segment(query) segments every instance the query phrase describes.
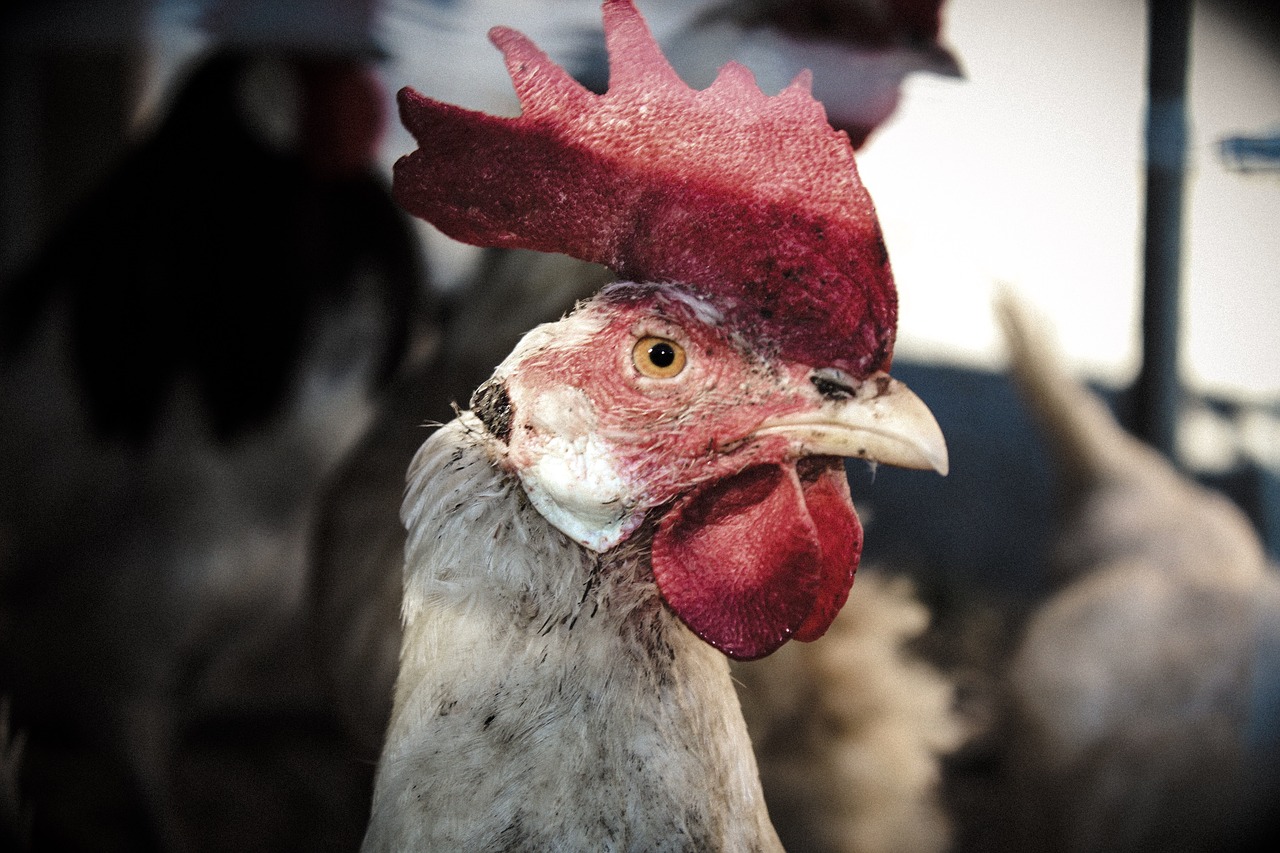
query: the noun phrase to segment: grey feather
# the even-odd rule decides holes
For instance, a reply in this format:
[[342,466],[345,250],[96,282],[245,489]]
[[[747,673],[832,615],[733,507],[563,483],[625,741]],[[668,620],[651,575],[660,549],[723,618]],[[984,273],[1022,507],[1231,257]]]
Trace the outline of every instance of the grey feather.
[[495,444],[474,416],[467,413],[429,438],[413,461],[402,516],[407,528],[403,639],[393,714],[378,773],[365,851],[468,849],[764,851],[781,849],[766,812],[754,759],[724,656],[689,632],[662,605],[645,563],[648,532],[640,531],[623,547],[599,556],[571,542],[534,511],[514,477],[501,471]]

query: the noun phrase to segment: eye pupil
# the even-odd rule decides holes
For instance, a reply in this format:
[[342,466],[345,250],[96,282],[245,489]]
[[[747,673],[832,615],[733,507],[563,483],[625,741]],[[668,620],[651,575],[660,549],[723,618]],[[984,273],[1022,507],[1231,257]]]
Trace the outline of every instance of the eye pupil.
[[660,368],[667,368],[674,364],[676,357],[676,353],[672,345],[666,342],[658,342],[649,347],[648,352],[648,356],[652,364]]

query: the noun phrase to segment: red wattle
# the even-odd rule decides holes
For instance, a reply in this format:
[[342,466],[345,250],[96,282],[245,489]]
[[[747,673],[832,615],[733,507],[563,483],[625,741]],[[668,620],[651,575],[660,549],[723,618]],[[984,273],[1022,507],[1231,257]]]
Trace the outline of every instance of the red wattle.
[[861,544],[861,532],[838,461],[826,460],[835,464],[815,467],[808,463],[804,479],[792,465],[763,465],[705,485],[680,500],[660,522],[651,553],[656,584],[669,607],[695,634],[733,658],[747,660],[770,654],[793,636],[810,641],[822,635],[847,597]]
[[[794,638],[806,642],[816,640],[824,634],[848,598],[860,556],[862,544],[862,529],[853,507],[843,462],[837,459],[808,460],[816,467],[810,472],[804,463],[801,468],[805,504],[820,540],[822,576],[812,610],[796,631]],[[815,466],[819,462],[826,463],[820,467]],[[810,479],[811,473],[816,475],[816,479]]]

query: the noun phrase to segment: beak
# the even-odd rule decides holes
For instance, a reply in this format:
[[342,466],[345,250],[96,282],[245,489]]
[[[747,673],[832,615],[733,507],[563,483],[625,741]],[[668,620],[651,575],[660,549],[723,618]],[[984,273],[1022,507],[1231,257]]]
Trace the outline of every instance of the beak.
[[802,454],[859,458],[904,468],[932,470],[946,476],[949,466],[947,448],[940,428],[927,406],[903,384],[881,371],[860,381],[852,381],[841,371],[830,369],[814,370],[810,378],[822,397],[822,403],[814,408],[766,419],[755,431],[755,435],[786,435]]

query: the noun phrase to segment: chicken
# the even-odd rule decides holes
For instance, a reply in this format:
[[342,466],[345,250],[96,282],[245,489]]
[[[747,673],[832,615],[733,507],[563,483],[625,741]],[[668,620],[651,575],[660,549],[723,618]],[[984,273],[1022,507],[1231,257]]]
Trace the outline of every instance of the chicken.
[[874,210],[858,179],[847,137],[830,129],[803,76],[776,97],[762,95],[741,66],[728,65],[711,89],[696,93],[679,82],[629,0],[605,0],[604,21],[610,60],[610,91],[593,96],[511,29],[493,31],[525,110],[518,119],[494,118],[401,92],[401,113],[420,146],[395,166],[395,194],[405,208],[468,243],[561,252],[609,266],[621,278],[562,320],[533,330],[475,393],[471,409],[429,437],[411,464],[402,518],[408,530],[402,611],[404,631],[391,720],[379,765],[365,849],[778,849],[725,658],[761,658],[791,639],[815,640],[825,632],[849,593],[862,538],[840,456],[946,471],[945,444],[925,405],[887,374],[896,326],[895,294]]
[[300,596],[317,489],[363,428],[377,391],[402,360],[423,281],[409,218],[397,209],[371,161],[383,116],[364,59],[260,41],[251,48],[222,45],[196,62],[160,120],[19,279],[5,282],[0,391],[0,697],[12,700],[13,726],[23,734],[22,791],[36,850],[315,849],[320,842],[356,847],[364,830],[369,770],[349,758],[314,658]]
[[962,76],[959,61],[941,41],[941,0],[737,0],[733,2],[715,2],[670,39],[668,51],[677,70],[694,85],[713,79],[715,64],[729,54],[754,68],[764,90],[780,87],[802,67],[814,71],[814,96],[824,104],[832,125],[847,132],[856,150],[898,108],[903,80],[912,73],[925,72],[951,77]]
[[[858,588],[820,644],[789,644],[765,659],[730,664],[756,754],[769,813],[787,850],[923,853],[947,850],[949,820],[938,800],[942,760],[963,737],[949,681],[926,664],[912,648],[928,625],[929,613],[902,578],[884,578],[873,567],[859,571]],[[558,317],[561,291],[578,291],[584,297],[607,282],[607,270],[559,255],[512,250],[490,254],[477,292],[490,307],[454,315],[437,359],[406,377],[392,392],[380,418],[326,489],[311,551],[316,559],[310,593],[319,629],[314,632],[333,687],[333,700],[353,739],[353,755],[372,764],[379,754],[391,706],[400,643],[399,612],[405,534],[390,503],[403,491],[404,471],[425,431],[422,423],[450,419],[450,400],[463,399],[488,375],[487,352],[506,341],[508,350],[518,341],[522,317]]]
[[[421,440],[422,424],[450,420],[455,401],[465,401],[530,327],[557,319],[612,278],[606,268],[557,254],[465,247],[429,231],[445,302],[446,324],[437,357],[394,386],[371,428],[324,491],[322,513],[313,537],[310,594],[318,625],[319,652],[334,686],[334,699],[352,733],[373,760],[381,747],[397,663],[404,531],[393,508],[403,489],[403,474]],[[716,68],[729,58],[747,59],[767,91],[781,88],[807,63],[822,62],[824,74],[813,83],[833,125],[850,133],[855,151],[896,100],[901,74],[888,73],[893,68],[958,73],[958,63],[940,43],[940,4],[937,0],[866,3],[861,0],[820,0],[806,4],[655,0],[646,4],[646,19],[680,76],[711,82]],[[470,0],[445,6],[389,4],[398,69],[436,99],[510,114],[510,81],[497,63],[479,62],[470,55],[470,34],[492,17],[526,33],[588,88],[603,89],[607,72],[592,39],[600,37],[596,0],[563,0],[555,4]]]
[[1057,590],[1031,614],[1013,658],[1007,680],[1015,712],[1006,805],[1021,816],[1005,849],[1081,851],[1142,851],[1241,850],[1275,840],[1274,805],[1280,793],[1280,583],[1247,516],[1223,496],[1198,485],[1117,425],[1105,405],[1065,373],[1025,309],[1006,296],[999,306],[1017,382],[1050,447],[1062,487],[1063,523],[1055,557]]
[[377,382],[386,382],[404,354],[417,306],[418,261],[408,228],[370,168],[384,121],[376,79],[354,58],[226,47],[197,62],[158,127],[132,147],[123,161],[58,230],[28,267],[0,291],[2,353],[11,362],[21,357],[52,315],[68,312],[69,352],[90,422],[98,436],[146,445],[178,395],[193,390],[218,438],[229,441],[265,424],[296,388],[319,329],[357,323],[364,325],[338,356],[349,360],[370,351]]
[[790,643],[764,659],[735,663],[731,668],[756,754],[769,813],[785,849],[813,853],[941,853],[951,849],[952,820],[943,807],[941,785],[945,758],[960,746],[969,732],[956,708],[956,686],[950,677],[925,660],[915,647],[930,628],[931,614],[908,579],[873,565],[859,569],[857,588],[820,643]]

